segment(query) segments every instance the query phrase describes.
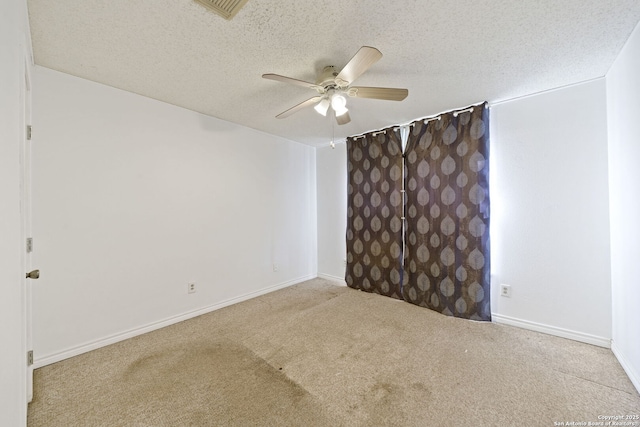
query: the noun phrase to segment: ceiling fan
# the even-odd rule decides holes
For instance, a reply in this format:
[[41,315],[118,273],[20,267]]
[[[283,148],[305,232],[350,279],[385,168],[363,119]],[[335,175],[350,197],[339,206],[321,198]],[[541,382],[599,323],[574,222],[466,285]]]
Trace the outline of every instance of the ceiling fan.
[[345,94],[352,97],[399,101],[406,99],[409,90],[398,88],[368,87],[351,86],[352,82],[382,57],[382,53],[378,49],[363,45],[339,73],[334,66],[326,66],[318,77],[315,83],[300,80],[276,74],[262,74],[263,78],[315,89],[319,94],[275,116],[280,119],[288,117],[301,109],[315,104],[315,110],[325,117],[330,107],[334,111],[336,120],[339,125],[343,125],[351,121],[346,104]]

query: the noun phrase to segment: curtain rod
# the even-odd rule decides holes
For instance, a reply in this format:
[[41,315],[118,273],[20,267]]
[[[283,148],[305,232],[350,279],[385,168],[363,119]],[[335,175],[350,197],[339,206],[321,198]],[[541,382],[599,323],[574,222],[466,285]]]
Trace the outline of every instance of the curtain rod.
[[427,116],[415,119],[407,123],[387,127],[369,131],[351,136],[351,138],[355,140],[365,137],[365,135],[371,133],[373,137],[382,133],[386,133],[387,130],[392,129],[396,131],[405,126],[413,126],[417,122],[423,120],[425,124],[433,120],[441,120],[441,116],[452,112],[455,118],[458,114],[469,111],[470,113],[476,107],[484,105],[484,108],[490,108],[489,104],[486,100],[484,102],[473,104],[463,108],[454,109],[449,111],[439,113],[435,115]]

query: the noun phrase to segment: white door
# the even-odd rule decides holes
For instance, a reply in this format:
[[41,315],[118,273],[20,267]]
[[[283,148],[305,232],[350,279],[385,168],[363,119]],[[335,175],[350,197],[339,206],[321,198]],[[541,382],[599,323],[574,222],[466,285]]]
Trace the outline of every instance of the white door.
[[[32,289],[33,280],[26,278],[27,273],[32,272],[32,256],[33,242],[32,237],[31,171],[31,81],[29,59],[25,58],[24,71],[24,86],[25,86],[23,103],[24,107],[23,127],[24,131],[23,144],[21,152],[21,204],[23,248],[23,270],[25,274],[23,280],[25,328],[25,343],[28,351],[32,350],[32,317],[31,313],[32,305]],[[27,395],[27,402],[31,402],[33,395],[33,367],[28,361],[25,354],[25,363],[27,363],[27,383],[26,387]]]

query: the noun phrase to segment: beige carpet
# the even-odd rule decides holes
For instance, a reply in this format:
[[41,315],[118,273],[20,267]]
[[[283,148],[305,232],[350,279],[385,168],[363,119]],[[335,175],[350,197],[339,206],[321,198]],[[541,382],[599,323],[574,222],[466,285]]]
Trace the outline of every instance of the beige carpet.
[[553,426],[555,422],[597,422],[599,415],[640,414],[640,397],[610,350],[507,326],[452,318],[403,302],[334,285],[319,278],[39,369],[35,371],[34,400],[29,407],[28,426],[377,426]]

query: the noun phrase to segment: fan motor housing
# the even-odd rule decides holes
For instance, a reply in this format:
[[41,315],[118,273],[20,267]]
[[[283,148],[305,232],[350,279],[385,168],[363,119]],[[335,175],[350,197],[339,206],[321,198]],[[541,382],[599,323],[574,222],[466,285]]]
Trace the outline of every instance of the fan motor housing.
[[325,87],[330,86],[336,86],[335,77],[339,74],[335,67],[336,66],[330,66],[326,66],[321,73],[316,81],[317,85]]

